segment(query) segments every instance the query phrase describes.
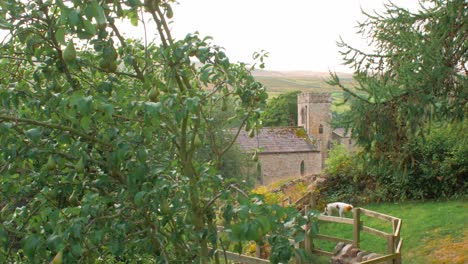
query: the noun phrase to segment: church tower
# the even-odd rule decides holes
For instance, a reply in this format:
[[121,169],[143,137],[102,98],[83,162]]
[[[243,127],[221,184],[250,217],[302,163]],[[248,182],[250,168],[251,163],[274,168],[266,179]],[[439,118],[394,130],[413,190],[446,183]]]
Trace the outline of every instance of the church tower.
[[331,123],[332,116],[331,107],[331,93],[302,93],[298,95],[298,125],[303,126],[309,136],[317,140],[317,145],[320,149],[322,157],[322,168],[324,167],[328,149],[331,141],[332,132]]

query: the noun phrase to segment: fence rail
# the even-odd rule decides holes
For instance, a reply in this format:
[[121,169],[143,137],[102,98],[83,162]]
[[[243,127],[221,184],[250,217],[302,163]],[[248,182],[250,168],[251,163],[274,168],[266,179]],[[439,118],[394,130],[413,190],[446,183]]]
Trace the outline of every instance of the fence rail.
[[[386,263],[401,264],[401,252],[403,241],[400,237],[400,233],[402,224],[402,220],[398,218],[362,208],[353,208],[353,218],[345,218],[322,215],[318,216],[319,221],[329,222],[343,224],[353,225],[353,240],[321,234],[316,235],[312,238],[307,235],[305,241],[301,243],[295,243],[293,239],[288,240],[297,248],[300,247],[309,252],[330,257],[335,254],[321,249],[314,248],[312,239],[317,240],[321,240],[333,242],[343,242],[359,248],[361,231],[378,236],[387,240],[387,250],[386,255],[359,263],[364,264],[370,264],[386,262]],[[226,255],[223,256],[230,260],[241,263],[252,264],[262,264],[271,263],[267,260],[259,258],[262,254],[262,246],[256,245],[256,257],[249,256],[227,251],[218,253]],[[363,215],[392,223],[392,233],[388,233],[383,231],[366,226],[360,219],[362,214]],[[315,209],[316,201],[312,193],[309,193],[302,197],[295,202],[296,207],[304,214],[310,209]],[[218,232],[224,232],[224,227],[218,227]],[[295,262],[301,263],[298,258]]]

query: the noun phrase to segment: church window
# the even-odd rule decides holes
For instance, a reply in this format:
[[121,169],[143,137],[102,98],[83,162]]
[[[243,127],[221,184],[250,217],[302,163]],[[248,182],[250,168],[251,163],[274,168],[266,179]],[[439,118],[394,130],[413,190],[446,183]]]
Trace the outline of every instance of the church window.
[[300,172],[301,176],[304,176],[305,172],[305,165],[304,160],[302,160],[300,166]]
[[319,134],[323,134],[323,126],[324,125],[320,124],[319,129]]

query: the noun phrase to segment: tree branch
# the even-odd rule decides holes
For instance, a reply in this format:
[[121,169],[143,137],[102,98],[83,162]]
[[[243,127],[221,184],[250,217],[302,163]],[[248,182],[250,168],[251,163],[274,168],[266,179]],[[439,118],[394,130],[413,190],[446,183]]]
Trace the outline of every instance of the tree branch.
[[53,129],[69,132],[70,133],[81,137],[92,142],[98,143],[110,148],[112,148],[112,145],[107,142],[98,139],[94,137],[84,133],[76,129],[61,125],[50,123],[35,120],[31,119],[12,117],[13,116],[0,115],[0,120],[11,121],[15,121],[13,122],[28,124],[35,125],[43,127],[47,127]]
[[[114,22],[111,22],[108,20],[109,23],[114,32],[119,40],[121,44],[124,49],[128,46],[127,45],[125,42],[125,40],[115,25]],[[142,72],[138,66],[136,60],[132,60],[132,65],[136,73],[136,76],[139,80],[144,81],[144,76]]]

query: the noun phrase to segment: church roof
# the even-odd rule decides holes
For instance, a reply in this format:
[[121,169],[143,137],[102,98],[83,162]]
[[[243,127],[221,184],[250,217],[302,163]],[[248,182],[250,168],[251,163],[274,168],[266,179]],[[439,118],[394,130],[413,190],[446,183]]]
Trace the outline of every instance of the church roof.
[[249,133],[243,130],[240,133],[236,141],[244,151],[250,152],[254,149],[258,148],[261,150],[260,154],[271,153],[286,153],[319,151],[312,140],[308,137],[306,131],[301,127],[267,127],[261,129],[253,138],[249,137]]
[[346,132],[345,128],[335,128],[337,129],[333,130],[333,133],[342,138],[344,137],[348,138],[351,137],[351,131],[349,128]]

